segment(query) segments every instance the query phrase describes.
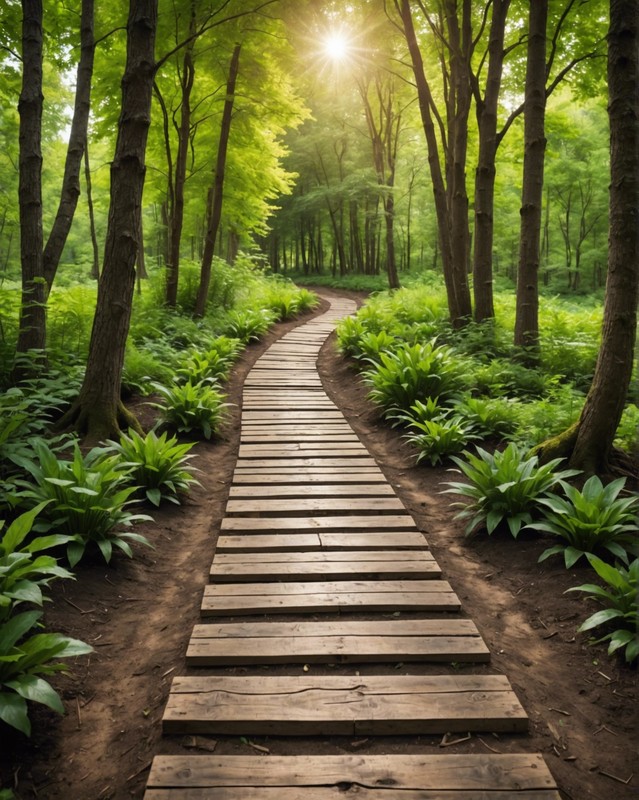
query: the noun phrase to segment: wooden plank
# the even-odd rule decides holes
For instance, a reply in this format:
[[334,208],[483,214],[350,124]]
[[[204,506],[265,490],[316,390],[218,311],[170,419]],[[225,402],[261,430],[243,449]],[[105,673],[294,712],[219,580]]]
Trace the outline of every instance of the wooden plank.
[[[397,793],[393,794],[387,788],[363,789],[354,784],[349,786],[315,787],[256,787],[172,788],[148,789],[144,796],[144,800],[348,800],[352,797],[356,800],[406,800],[505,800],[504,791],[481,790],[477,792],[437,790],[401,791],[401,798]],[[560,792],[543,790],[521,791],[514,787],[508,794],[508,798],[514,800],[561,800]]]
[[349,612],[412,611],[446,612],[459,611],[461,603],[446,581],[401,581],[342,582],[267,584],[241,584],[209,585],[205,587],[201,610],[203,617],[256,614]]
[[344,515],[309,517],[270,517],[266,518],[254,517],[227,517],[222,521],[221,528],[223,532],[269,533],[293,531],[297,532],[322,531],[346,532],[364,529],[371,530],[418,530],[413,519],[409,513],[393,515],[372,515],[350,516]]
[[[506,679],[501,676],[416,676],[417,680],[403,681],[404,675],[344,678],[334,683],[325,678],[273,678],[264,675],[257,678],[175,678],[163,719],[164,733],[268,735],[353,735],[440,734],[448,732],[522,732],[527,730],[528,722],[524,711]],[[380,677],[383,681],[373,681],[371,677]]]
[[297,424],[303,420],[307,420],[313,423],[328,423],[333,424],[344,420],[342,413],[337,410],[327,410],[319,412],[295,409],[287,411],[243,411],[242,416],[243,423],[255,424],[267,422],[274,422],[281,426],[285,423]]
[[289,485],[295,483],[302,486],[319,483],[331,483],[335,485],[351,483],[374,483],[381,488],[386,482],[386,478],[378,468],[353,469],[348,473],[332,468],[321,468],[300,470],[291,468],[269,469],[261,469],[241,468],[236,470],[233,479],[234,488],[243,488],[238,484],[252,484],[254,488],[268,486],[276,490],[279,484]]
[[371,457],[336,457],[325,455],[321,458],[308,455],[301,457],[286,456],[282,458],[255,458],[251,459],[239,458],[236,464],[236,469],[263,467],[261,468],[285,467],[296,469],[308,467],[324,467],[339,468],[344,470],[353,467],[377,467],[377,462]]
[[355,638],[367,640],[378,637],[392,637],[421,639],[430,637],[461,638],[472,637],[480,639],[480,633],[471,619],[448,615],[440,618],[418,619],[403,619],[399,618],[376,620],[299,621],[289,622],[276,621],[204,623],[194,625],[191,640],[216,640],[275,639],[290,638],[293,647],[296,641],[310,638],[317,639],[350,639]]
[[308,552],[325,549],[334,550],[368,550],[381,549],[424,550],[427,544],[424,536],[419,532],[404,531],[394,532],[377,532],[337,534],[328,533],[324,534],[260,534],[229,536],[219,536],[216,546],[216,553],[241,552],[280,552],[304,550]]
[[219,554],[215,555],[215,564],[267,564],[320,563],[324,564],[337,563],[348,563],[351,559],[355,558],[361,563],[367,562],[382,563],[390,561],[413,563],[417,561],[434,562],[433,555],[427,551],[416,554],[412,552],[400,550],[396,551],[385,549],[387,550],[361,551],[326,551],[310,553],[303,552],[279,553],[234,553]]
[[227,503],[226,514],[232,517],[258,514],[262,517],[288,515],[323,514],[348,514],[360,512],[365,512],[377,514],[391,514],[406,511],[402,502],[397,496],[379,498],[373,497],[359,498],[341,497],[313,497],[273,499],[269,498],[249,499],[230,499]]
[[240,443],[239,452],[239,458],[245,460],[289,459],[299,457],[307,459],[323,458],[325,459],[346,458],[353,460],[362,459],[367,463],[371,458],[368,450],[358,442],[349,443],[313,442],[307,443],[302,442],[298,443],[283,443],[279,445],[265,444],[266,445],[254,444],[248,445]]
[[[214,582],[246,582],[287,580],[292,581],[337,580],[351,580],[361,577],[385,579],[435,579],[441,577],[441,570],[436,562],[420,559],[378,562],[368,560],[359,562],[358,553],[354,552],[349,562],[320,562],[311,560],[304,562],[282,563],[254,563],[250,564],[232,563],[220,564],[216,558],[210,569],[210,580]],[[309,556],[318,554],[310,552]]]
[[560,800],[556,784],[542,757],[537,754],[481,754],[389,755],[271,756],[206,756],[156,756],[148,780],[145,800],[275,800],[350,800],[400,800],[446,800]]
[[334,446],[355,443],[360,443],[358,437],[352,432],[329,431],[314,434],[294,431],[281,433],[256,432],[246,431],[242,430],[240,438],[241,444],[261,444],[265,445],[276,446],[282,443],[321,443],[330,442]]
[[376,484],[363,483],[339,484],[341,483],[331,484],[314,483],[310,484],[293,484],[289,483],[280,485],[265,486],[261,485],[257,486],[235,485],[231,487],[229,496],[234,499],[241,498],[252,498],[267,497],[271,498],[284,497],[367,497],[394,496],[394,491],[388,483]]

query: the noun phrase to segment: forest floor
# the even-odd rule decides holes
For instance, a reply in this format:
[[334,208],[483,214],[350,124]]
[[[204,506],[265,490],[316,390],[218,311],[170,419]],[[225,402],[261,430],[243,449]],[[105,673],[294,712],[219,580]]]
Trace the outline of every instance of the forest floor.
[[[442,483],[451,477],[445,468],[416,467],[409,446],[380,420],[355,372],[336,353],[333,335],[323,349],[319,364],[325,388],[378,462],[426,536],[433,554],[491,649],[492,661],[487,670],[506,673],[530,718],[530,735],[477,736],[450,746],[438,736],[402,737],[288,739],[272,737],[251,742],[238,737],[205,737],[161,738],[161,719],[172,676],[184,672],[185,653],[192,626],[198,621],[199,607],[222,518],[238,450],[242,381],[258,356],[286,331],[310,318],[276,326],[263,341],[248,348],[228,384],[229,401],[236,404],[221,439],[196,446],[199,482],[183,505],[152,512],[156,522],[140,526],[156,549],[137,548],[134,560],[116,556],[111,565],[85,562],[76,570],[78,581],[54,583],[46,613],[47,627],[92,643],[96,652],[74,662],[71,674],[53,679],[68,709],[64,718],[34,706],[32,739],[0,729],[0,787],[13,789],[20,800],[122,800],[142,797],[152,758],[156,753],[281,754],[307,753],[541,752],[567,800],[631,800],[639,790],[639,763],[637,759],[637,673],[617,659],[609,659],[602,646],[594,647],[575,629],[595,607],[565,589],[593,580],[589,568],[579,566],[567,571],[558,557],[538,565],[537,558],[549,542],[525,533],[516,541],[506,535],[464,537],[462,524],[453,519],[449,495],[441,496]],[[147,426],[153,422],[152,411],[140,401],[132,405]],[[299,674],[298,667],[272,667],[282,674]],[[362,667],[362,674],[379,671],[375,664]],[[389,670],[409,671],[402,665],[390,665]],[[313,672],[335,669],[313,665]]]

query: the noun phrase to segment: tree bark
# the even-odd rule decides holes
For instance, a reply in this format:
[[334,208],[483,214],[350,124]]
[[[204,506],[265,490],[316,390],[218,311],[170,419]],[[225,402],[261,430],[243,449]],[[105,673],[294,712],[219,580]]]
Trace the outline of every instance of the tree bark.
[[152,90],[155,71],[154,48],[157,23],[157,0],[130,0],[127,28],[127,51],[125,71],[122,81],[122,101],[115,152],[111,168],[111,190],[103,269],[99,283],[97,303],[90,343],[87,367],[79,398],[61,421],[61,426],[72,424],[92,442],[118,435],[121,424],[139,426],[120,401],[120,388],[125,348],[129,327],[135,280],[135,266],[139,245],[141,203],[145,174],[145,155],[150,119]]
[[[180,124],[177,128],[178,138],[178,145],[176,157],[172,206],[169,221],[169,249],[166,267],[166,302],[169,307],[175,307],[177,303],[181,241],[183,227],[187,163],[191,125],[191,95],[194,83],[195,73],[193,58],[194,38],[186,47],[183,58],[183,69],[181,79],[181,91]],[[192,2],[191,9],[190,35],[195,37],[195,7]],[[167,148],[170,146],[167,140]]]
[[82,0],[80,32],[81,47],[77,70],[75,102],[67,151],[62,187],[58,209],[43,253],[43,269],[49,292],[53,283],[64,247],[70,230],[80,194],[80,179],[81,167],[87,135],[95,48],[94,31],[94,0]]
[[85,171],[85,178],[87,201],[89,216],[90,233],[92,248],[92,262],[91,277],[97,281],[99,278],[99,249],[97,237],[93,199],[91,174],[89,157],[88,142],[85,141],[84,151]]
[[[19,205],[22,293],[17,350],[18,355],[34,350],[43,358],[46,342],[46,285],[43,272],[42,181],[41,129],[43,104],[42,83],[43,53],[42,0],[22,0],[22,60],[23,64],[22,85],[18,108],[20,117],[19,134]],[[19,366],[15,370],[16,378],[29,372],[27,367]]]
[[526,359],[532,361],[537,360],[539,345],[538,298],[538,280],[545,151],[546,147],[545,128],[546,86],[546,27],[548,11],[548,0],[530,0],[529,30],[525,91],[524,130],[524,157],[520,241],[514,341],[515,345],[526,349]]
[[479,153],[475,179],[474,240],[473,267],[474,317],[478,323],[494,317],[492,249],[494,230],[494,193],[496,170],[495,164],[497,148],[497,115],[504,57],[505,26],[510,0],[494,0],[489,38],[486,88],[483,98],[476,97],[476,113],[479,137]]
[[[396,7],[400,14],[404,33],[410,54],[417,91],[421,118],[427,145],[429,166],[433,188],[434,201],[438,225],[438,233],[449,312],[452,324],[458,327],[468,321],[472,313],[468,282],[466,276],[466,263],[460,268],[456,267],[453,251],[450,210],[448,202],[447,191],[440,163],[437,136],[431,110],[435,103],[425,74],[423,61],[417,40],[409,0],[396,0]],[[467,235],[467,231],[455,231],[455,236]]]
[[221,220],[226,162],[227,151],[229,143],[237,77],[239,72],[239,59],[242,45],[238,43],[235,47],[230,61],[229,74],[226,90],[226,97],[223,111],[215,170],[214,181],[208,218],[208,224],[201,269],[201,273],[194,313],[196,317],[204,317],[210,283],[212,262],[216,238]]
[[604,310],[602,343],[592,384],[579,420],[571,465],[589,473],[604,471],[607,467],[615,435],[623,410],[632,374],[639,298],[639,6],[635,0],[611,0],[608,42],[608,68],[611,174],[609,201],[610,220],[608,272]]

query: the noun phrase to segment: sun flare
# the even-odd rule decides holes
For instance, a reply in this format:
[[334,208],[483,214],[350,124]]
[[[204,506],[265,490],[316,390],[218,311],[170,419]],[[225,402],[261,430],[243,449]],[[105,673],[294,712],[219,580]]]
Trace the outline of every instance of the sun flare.
[[351,48],[351,44],[347,36],[342,32],[333,32],[326,36],[323,43],[323,48],[327,57],[335,61],[341,61],[348,57]]

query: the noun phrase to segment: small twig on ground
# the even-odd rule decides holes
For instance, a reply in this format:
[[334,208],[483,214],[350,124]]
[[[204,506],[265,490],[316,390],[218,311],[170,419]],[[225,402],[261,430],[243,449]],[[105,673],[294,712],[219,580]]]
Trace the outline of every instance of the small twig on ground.
[[152,761],[148,761],[145,765],[133,774],[127,778],[127,783],[133,780],[139,776],[142,773],[151,767],[152,763]]
[[500,751],[492,747],[488,744],[480,737],[478,735],[478,740],[489,750],[494,753],[498,754],[502,751]]
[[80,698],[76,694],[76,702],[77,722],[78,720],[77,728],[81,730],[82,724],[82,720],[81,709],[79,699]]
[[598,773],[615,781],[623,784],[628,785],[631,781],[635,773],[632,773],[627,779],[623,779],[613,774],[607,772],[603,770],[598,770]]
[[450,734],[446,733],[443,737],[439,744],[439,747],[446,747],[451,746],[467,741],[471,739],[471,735],[469,732],[466,736],[452,740],[448,738]]
[[570,716],[572,715],[568,712],[557,708],[551,707],[549,707],[549,710],[554,712],[559,713],[565,716]]
[[259,752],[264,752],[262,753],[270,754],[270,749],[266,747],[257,744],[247,739],[246,743],[248,746],[254,749]]
[[94,613],[95,609],[95,608],[87,610],[83,610],[77,605],[66,597],[63,597],[64,601],[68,604],[73,607],[77,610],[82,614]]

